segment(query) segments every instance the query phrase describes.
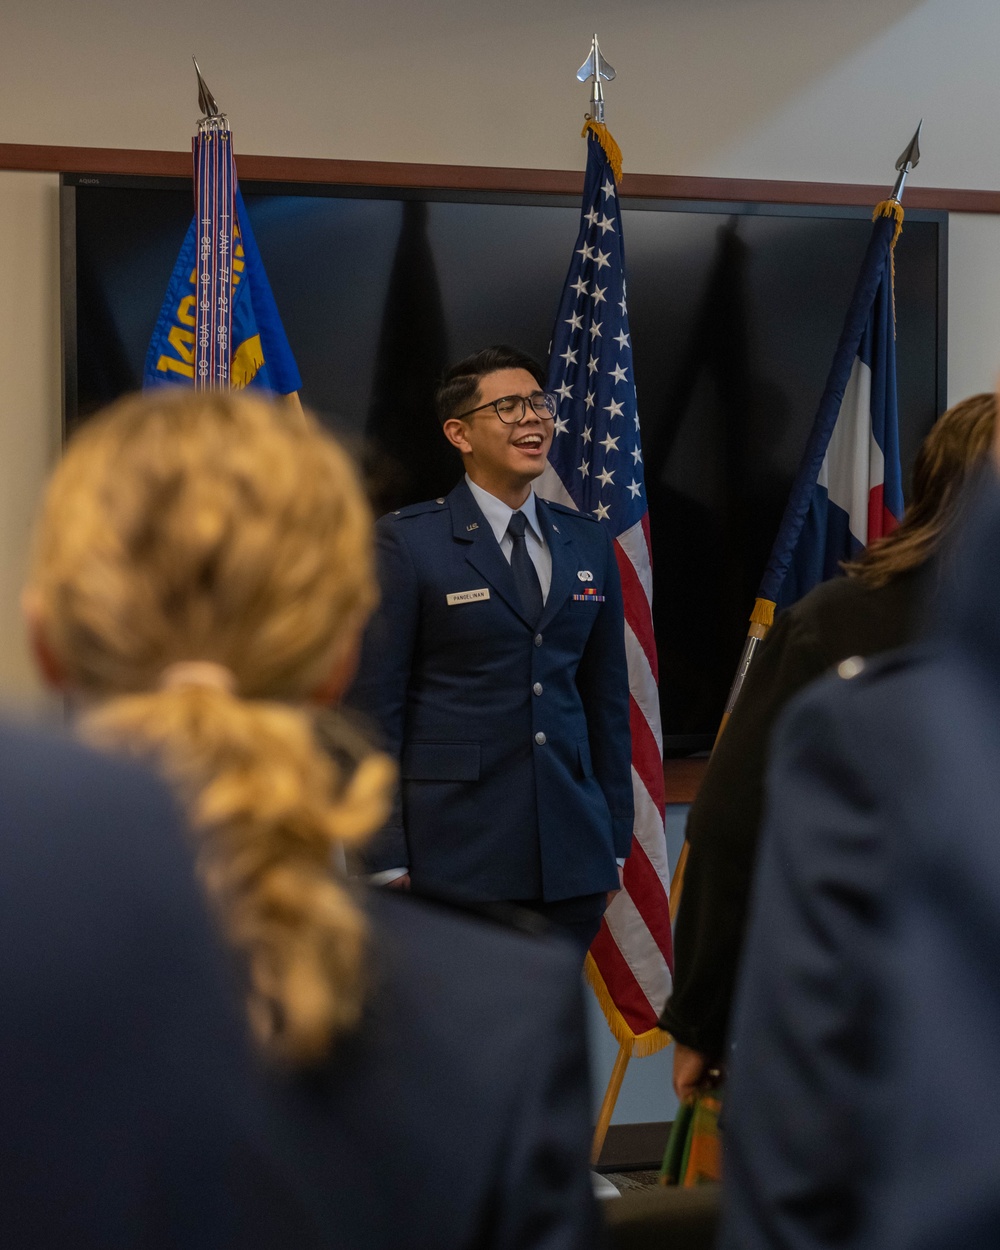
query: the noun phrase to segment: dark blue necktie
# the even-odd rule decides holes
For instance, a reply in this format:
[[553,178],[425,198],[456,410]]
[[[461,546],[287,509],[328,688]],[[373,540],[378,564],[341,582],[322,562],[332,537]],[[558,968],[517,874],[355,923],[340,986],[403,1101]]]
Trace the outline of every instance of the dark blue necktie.
[[514,511],[510,519],[507,530],[512,539],[511,566],[525,617],[531,624],[535,624],[541,615],[543,606],[542,592],[535,567],[526,548],[525,532],[527,521],[523,512]]

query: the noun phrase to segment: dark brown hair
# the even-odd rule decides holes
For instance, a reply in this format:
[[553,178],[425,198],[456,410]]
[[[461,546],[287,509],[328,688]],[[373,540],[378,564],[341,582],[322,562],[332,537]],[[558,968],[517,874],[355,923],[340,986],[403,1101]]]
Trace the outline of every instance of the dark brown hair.
[[506,345],[497,345],[482,350],[467,357],[450,368],[444,376],[436,394],[436,404],[439,418],[442,424],[474,403],[479,391],[479,384],[482,378],[497,371],[509,369],[523,369],[533,376],[540,388],[545,386],[545,374],[540,364],[532,357],[517,348]]
[[897,576],[922,565],[937,552],[960,512],[964,486],[970,474],[986,460],[992,445],[997,416],[997,399],[993,393],[980,393],[956,403],[940,417],[921,444],[913,470],[912,500],[898,529],[870,546],[858,560],[844,566],[845,573],[873,587],[883,586]]

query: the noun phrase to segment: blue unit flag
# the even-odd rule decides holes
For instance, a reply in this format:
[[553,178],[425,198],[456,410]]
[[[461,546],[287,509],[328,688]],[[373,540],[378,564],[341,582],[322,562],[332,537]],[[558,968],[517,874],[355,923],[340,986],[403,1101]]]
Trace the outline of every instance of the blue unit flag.
[[[240,191],[236,189],[236,229],[234,239],[231,286],[232,292],[230,385],[235,388],[251,387],[285,395],[301,389],[301,378],[284,331]],[[193,385],[195,370],[196,278],[198,259],[198,221],[192,220],[170,279],[166,296],[147,352],[143,380],[144,389],[168,383]]]

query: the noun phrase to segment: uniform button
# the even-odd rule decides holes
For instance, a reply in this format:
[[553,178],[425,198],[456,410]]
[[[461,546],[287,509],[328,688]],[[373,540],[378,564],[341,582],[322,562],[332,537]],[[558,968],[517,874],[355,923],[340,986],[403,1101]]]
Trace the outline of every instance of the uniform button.
[[532,688],[533,692],[536,696],[540,696],[543,692],[543,687],[541,682],[535,682]]
[[539,633],[534,636],[534,645],[539,648],[542,644],[543,640],[543,635]]
[[439,497],[435,500],[436,504],[440,505],[444,503],[445,501],[443,497]]
[[842,679],[849,680],[854,678],[864,671],[865,666],[865,662],[863,658],[859,656],[853,656],[842,661],[837,667],[837,673]]
[[539,732],[534,735],[536,744],[540,745],[544,745],[546,742],[546,736],[544,732]]

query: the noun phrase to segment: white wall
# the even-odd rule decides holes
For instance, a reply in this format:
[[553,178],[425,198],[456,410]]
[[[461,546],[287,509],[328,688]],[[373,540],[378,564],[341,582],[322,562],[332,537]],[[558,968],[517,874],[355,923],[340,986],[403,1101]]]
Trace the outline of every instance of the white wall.
[[0,689],[5,703],[20,706],[38,702],[38,689],[24,640],[18,606],[30,528],[40,486],[58,447],[61,405],[58,285],[58,181],[53,175],[0,172],[0,375],[3,399],[0,403]]
[[949,404],[976,391],[995,389],[1000,378],[1000,221],[994,216],[951,214],[949,224],[949,323],[948,386]]
[[156,0],[6,0],[0,35],[0,137],[9,142],[180,149],[187,146],[196,110],[189,55],[197,52],[209,83],[234,120],[238,150],[258,153],[568,168],[581,163],[578,121],[588,92],[572,78],[595,27],[620,77],[607,90],[610,119],[631,168],[647,172],[874,182],[890,180],[893,161],[921,115],[926,119],[926,159],[919,176],[932,185],[997,186],[1000,85],[994,62],[1000,38],[1000,7],[992,0],[621,0],[287,0],[175,0],[167,6]]

